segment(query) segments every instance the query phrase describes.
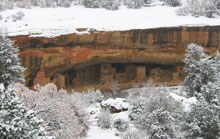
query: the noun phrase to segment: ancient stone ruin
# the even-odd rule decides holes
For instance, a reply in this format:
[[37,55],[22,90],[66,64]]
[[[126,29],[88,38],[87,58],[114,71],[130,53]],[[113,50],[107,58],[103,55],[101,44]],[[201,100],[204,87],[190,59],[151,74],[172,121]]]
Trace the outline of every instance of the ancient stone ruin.
[[220,26],[203,26],[199,27],[182,27],[162,28],[124,31],[104,32],[96,32],[81,35],[75,34],[62,35],[57,37],[51,38],[20,36],[11,37],[20,49],[20,55],[23,64],[27,69],[25,73],[26,83],[27,86],[31,87],[37,84],[43,85],[53,81],[59,88],[82,90],[90,88],[108,90],[114,87],[121,89],[140,85],[147,82],[147,80],[152,79],[155,84],[170,85],[178,85],[183,81],[185,74],[183,71],[183,64],[182,60],[184,56],[186,46],[190,43],[196,43],[204,46],[207,53],[214,55],[215,51],[220,48]]

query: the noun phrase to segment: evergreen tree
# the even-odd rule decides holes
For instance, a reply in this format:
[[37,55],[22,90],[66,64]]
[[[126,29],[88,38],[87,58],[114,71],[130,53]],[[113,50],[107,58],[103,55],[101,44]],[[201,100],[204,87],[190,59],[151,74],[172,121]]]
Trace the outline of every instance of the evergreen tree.
[[191,44],[187,46],[184,62],[185,63],[185,67],[184,69],[187,74],[187,75],[184,81],[184,86],[188,96],[194,96],[198,93],[200,93],[200,90],[202,85],[206,85],[208,82],[209,81],[213,81],[216,79],[213,73],[214,73],[212,66],[213,62],[214,62],[212,58],[208,55],[204,53],[204,48],[199,45],[195,44]]
[[4,84],[6,86],[13,83],[20,82],[24,81],[23,73],[24,69],[21,65],[19,59],[17,55],[18,51],[18,50],[15,46],[14,42],[9,39],[4,33],[0,31],[0,82]]
[[0,84],[0,137],[6,139],[39,139],[39,138],[43,139],[51,138],[48,136],[46,136],[46,134],[41,126],[42,122],[36,118],[35,114],[33,111],[29,110],[24,106],[16,95],[16,94],[14,90],[11,86],[9,86],[5,89],[3,84]]
[[218,139],[220,136],[220,112],[219,114],[220,108],[220,77],[220,56],[218,52],[216,57],[212,58],[203,52],[203,47],[193,44],[191,44],[188,48],[185,60],[187,76],[185,81],[185,85],[187,85],[187,89],[189,96],[195,96],[197,99],[197,103],[192,105],[191,110],[187,115],[186,121],[184,125],[184,129],[186,130],[186,138],[194,139],[195,138],[201,137],[205,139]]
[[[201,137],[205,139],[219,139],[220,135],[220,115],[219,110],[220,112],[219,98],[220,96],[218,96],[218,99],[212,99],[211,103],[208,101],[207,100],[207,96],[205,96],[206,98],[205,98],[202,96],[200,96],[200,97],[196,104],[193,104],[191,108],[191,111],[187,114],[185,126],[186,134],[186,138],[192,139],[196,138]],[[211,94],[212,98],[215,93],[211,91],[218,91],[218,92],[220,91],[215,89],[217,88],[213,86],[210,88],[210,86],[205,90],[209,94]],[[208,98],[210,98],[210,97],[208,94]]]
[[[183,111],[183,106],[178,102],[177,102],[173,99],[165,92],[160,92],[160,90],[155,91],[151,92],[150,92],[143,97],[145,98],[141,98],[143,107],[141,111],[138,111],[137,115],[138,115],[136,119],[133,119],[134,123],[135,126],[141,131],[145,132],[145,134],[149,136],[149,139],[181,139],[182,136],[183,138],[183,134],[181,130],[181,120],[182,122],[184,112]],[[137,111],[132,111],[135,112]]]

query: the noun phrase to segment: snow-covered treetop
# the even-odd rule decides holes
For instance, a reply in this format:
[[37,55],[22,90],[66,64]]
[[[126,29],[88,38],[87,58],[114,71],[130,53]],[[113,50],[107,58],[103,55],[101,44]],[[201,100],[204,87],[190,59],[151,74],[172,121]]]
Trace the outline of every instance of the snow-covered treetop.
[[21,65],[20,60],[17,55],[18,51],[18,50],[15,46],[14,42],[7,38],[7,34],[6,31],[2,30],[0,30],[0,70],[0,81],[2,84],[3,82],[5,86],[9,86],[7,85],[18,82],[22,82],[24,81],[24,77],[23,75],[24,69]]

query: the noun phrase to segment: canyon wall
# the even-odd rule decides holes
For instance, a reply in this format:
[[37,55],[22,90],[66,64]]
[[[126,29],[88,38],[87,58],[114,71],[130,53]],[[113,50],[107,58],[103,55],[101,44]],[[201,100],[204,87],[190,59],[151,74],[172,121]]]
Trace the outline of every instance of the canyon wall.
[[[83,35],[73,34],[63,35],[52,38],[21,36],[10,37],[20,49],[19,55],[22,61],[23,65],[27,68],[25,73],[26,83],[27,86],[32,86],[38,83],[42,85],[50,82],[54,82],[61,88],[65,88],[65,86],[71,82],[78,86],[83,85],[85,81],[95,80],[97,82],[91,82],[89,83],[102,84],[106,84],[107,80],[107,75],[112,75],[108,80],[124,80],[124,82],[135,81],[146,82],[146,79],[153,78],[156,83],[167,83],[171,85],[177,85],[183,80],[184,76],[182,59],[184,58],[185,48],[190,43],[196,43],[205,47],[205,51],[210,54],[214,54],[220,48],[220,26],[201,26],[199,27],[176,27],[166,28],[144,29],[140,29],[124,31],[100,32],[94,30],[88,34],[81,34]],[[107,72],[102,66],[107,65],[109,72]],[[124,78],[130,78],[128,79],[119,79],[119,75]],[[122,74],[121,69],[123,69],[123,77]]]

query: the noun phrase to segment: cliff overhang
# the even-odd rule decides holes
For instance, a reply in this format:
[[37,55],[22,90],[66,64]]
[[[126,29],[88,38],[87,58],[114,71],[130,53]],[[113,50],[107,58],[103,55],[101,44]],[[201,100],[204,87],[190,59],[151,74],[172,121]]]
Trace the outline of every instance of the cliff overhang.
[[204,46],[207,53],[213,54],[220,48],[220,26],[201,26],[199,27],[177,27],[148,29],[140,29],[125,31],[101,32],[95,32],[88,34],[81,34],[83,35],[73,34],[63,35],[52,38],[21,36],[10,37],[12,38],[20,49],[19,55],[22,61],[22,63],[26,68],[25,76],[26,80],[26,85],[30,87],[37,84],[43,85],[50,82],[56,83],[59,88],[81,88],[86,89],[90,87],[97,88],[111,88],[107,86],[117,83],[117,85],[126,88],[145,82],[149,79],[152,79],[157,84],[177,85],[183,81],[185,74],[183,71],[183,60],[186,46],[191,43],[196,43]]

